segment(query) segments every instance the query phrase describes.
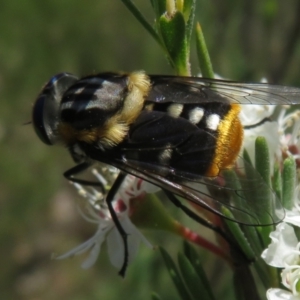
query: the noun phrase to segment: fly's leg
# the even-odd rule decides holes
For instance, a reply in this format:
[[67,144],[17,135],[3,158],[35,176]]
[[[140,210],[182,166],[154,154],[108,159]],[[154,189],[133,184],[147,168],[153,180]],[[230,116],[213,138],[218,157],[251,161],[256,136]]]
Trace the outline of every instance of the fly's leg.
[[100,187],[102,192],[105,193],[105,188],[101,182],[97,181],[92,181],[76,178],[74,176],[79,174],[83,172],[89,168],[90,166],[91,168],[92,163],[84,162],[80,164],[79,164],[68,170],[63,174],[65,178],[72,182],[78,183],[85,186],[93,186]]
[[187,207],[188,206],[183,205],[173,193],[166,190],[164,190],[165,193],[169,199],[173,204],[181,209],[184,213],[192,219],[202,225],[214,231],[224,238],[229,245],[231,249],[236,255],[236,261],[248,262],[249,264],[249,261],[234,239],[229,233],[229,235],[224,232],[221,228],[203,219]]
[[228,243],[232,243],[232,241],[229,236],[226,235],[222,230],[222,229],[203,219],[201,217],[191,210],[186,206],[180,202],[180,200],[171,192],[167,190],[164,190],[164,192],[172,203],[179,208],[188,216],[195,221],[204,226],[216,232],[225,239]]
[[122,226],[114,209],[112,203],[114,199],[115,196],[127,175],[125,173],[121,172],[120,172],[108,193],[106,198],[106,202],[112,219],[117,229],[120,234],[124,244],[124,261],[122,266],[119,272],[119,274],[123,277],[125,276],[126,268],[127,270],[129,252],[128,251],[127,234]]
[[[106,197],[106,203],[112,219],[117,229],[120,234],[124,244],[124,261],[121,269],[118,273],[124,278],[128,263],[128,255],[129,255],[128,251],[127,234],[120,223],[120,222],[114,209],[112,203],[116,194],[123,182],[127,174],[120,172],[118,176],[114,182]],[[73,177],[78,174],[79,174],[89,168],[93,164],[86,162],[84,162],[70,169],[63,174],[65,178],[73,182],[89,186],[97,186],[101,188],[104,193],[105,189],[102,183],[75,178]]]

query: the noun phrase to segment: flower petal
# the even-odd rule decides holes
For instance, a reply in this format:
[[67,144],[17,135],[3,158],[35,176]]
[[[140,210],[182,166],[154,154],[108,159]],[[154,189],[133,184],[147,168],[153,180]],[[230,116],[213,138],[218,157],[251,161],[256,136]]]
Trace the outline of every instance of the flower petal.
[[109,233],[107,237],[107,247],[111,264],[118,269],[122,267],[124,260],[124,245],[121,236],[116,227],[114,227]]
[[267,291],[267,299],[270,300],[299,300],[300,298],[297,296],[295,296],[291,293],[285,290],[277,288],[272,288]]
[[87,269],[94,265],[100,253],[102,243],[104,239],[104,237],[102,240],[98,240],[94,245],[91,250],[88,257],[81,265],[81,266],[83,269]]
[[142,188],[141,189],[145,191],[147,193],[155,193],[159,191],[160,190],[162,189],[157,186],[145,181],[143,181],[142,186]]
[[282,268],[286,267],[286,260],[288,257],[289,261],[293,261],[297,255],[296,252],[294,255],[293,253],[296,248],[298,241],[294,231],[293,227],[285,223],[281,223],[276,226],[276,230],[271,233],[270,237],[272,241],[268,248],[264,250],[261,256],[266,262],[268,264],[275,267]]
[[290,211],[286,211],[286,215],[284,221],[285,222],[292,224],[298,227],[300,227],[300,212],[297,210],[294,210]]
[[[150,248],[152,248],[152,246],[149,242],[141,233],[135,226],[128,217],[124,217],[121,224],[123,228],[127,234],[128,250],[128,262],[130,262],[136,257],[139,247],[141,240],[145,244]],[[116,227],[107,235],[107,244],[109,256],[112,265],[113,265],[117,268],[121,268],[123,264],[124,260],[124,246],[123,241]]]

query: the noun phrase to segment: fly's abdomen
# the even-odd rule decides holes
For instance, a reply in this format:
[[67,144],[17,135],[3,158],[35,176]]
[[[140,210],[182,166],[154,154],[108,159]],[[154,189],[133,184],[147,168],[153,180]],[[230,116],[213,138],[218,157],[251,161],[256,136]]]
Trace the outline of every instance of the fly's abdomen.
[[[163,103],[146,103],[146,110],[163,113],[169,118],[168,122],[161,119],[158,123],[164,123],[169,129],[161,128],[160,132],[165,135],[165,142],[161,136],[156,139],[166,144],[165,149],[156,154],[152,153],[152,161],[157,154],[161,164],[168,164],[176,169],[184,170],[185,172],[210,177],[215,177],[219,174],[220,170],[231,167],[234,163],[241,148],[243,137],[243,128],[240,122],[239,117],[240,106],[237,104],[232,104],[228,102],[208,102],[188,104],[170,103],[167,102]],[[144,156],[150,157],[150,153]]]
[[233,165],[236,160],[241,148],[243,139],[243,127],[238,116],[240,111],[240,106],[236,104],[231,104],[228,112],[224,115],[219,124],[217,130],[217,134],[216,145],[212,162],[205,175],[210,177],[214,177],[218,175],[221,170],[229,168]]

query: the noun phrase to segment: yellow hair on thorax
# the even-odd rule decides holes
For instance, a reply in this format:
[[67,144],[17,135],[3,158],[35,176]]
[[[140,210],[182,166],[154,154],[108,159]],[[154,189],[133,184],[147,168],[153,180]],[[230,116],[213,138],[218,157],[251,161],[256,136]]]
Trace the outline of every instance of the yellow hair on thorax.
[[123,141],[129,130],[129,126],[135,121],[141,112],[144,106],[144,101],[149,92],[151,84],[148,76],[143,71],[139,71],[128,74],[128,79],[127,88],[128,92],[124,100],[122,109],[115,115],[110,118],[101,126],[88,129],[78,130],[67,123],[60,123],[58,129],[59,134],[66,145],[70,145],[78,141],[85,142],[90,144],[95,143],[99,143],[108,148],[112,147]]

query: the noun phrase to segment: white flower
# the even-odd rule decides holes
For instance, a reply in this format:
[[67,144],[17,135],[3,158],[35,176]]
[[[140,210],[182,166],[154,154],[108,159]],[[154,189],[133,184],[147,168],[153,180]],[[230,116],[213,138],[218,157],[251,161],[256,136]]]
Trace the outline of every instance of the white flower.
[[[120,270],[124,262],[124,245],[123,240],[111,217],[106,205],[103,200],[104,196],[97,191],[91,188],[89,190],[76,182],[74,185],[80,194],[87,199],[86,208],[87,214],[80,211],[85,219],[90,222],[98,224],[98,228],[94,236],[79,246],[60,256],[55,259],[62,259],[81,254],[87,251],[90,251],[88,258],[81,264],[82,268],[89,268],[95,263],[100,253],[101,247],[104,241],[106,241],[111,264]],[[128,262],[131,262],[137,254],[140,242],[142,242],[151,249],[152,246],[131,221],[129,217],[130,205],[130,199],[138,197],[145,194],[145,190],[149,190],[153,191],[158,189],[138,178],[128,175],[116,196],[113,202],[113,206],[122,227],[127,234],[128,252]],[[94,174],[102,184],[107,185],[106,181],[99,173],[94,171]]]
[[[244,133],[243,148],[247,149],[247,151],[252,161],[255,161],[255,142],[256,138],[260,136],[264,136],[268,144],[269,148],[269,154],[271,161],[271,169],[274,164],[274,159],[279,153],[280,147],[280,141],[278,137],[278,133],[279,129],[278,127],[278,123],[273,121],[267,121],[262,124],[253,128],[249,129],[245,128]],[[276,106],[264,105],[243,105],[240,115],[240,119],[243,126],[254,125],[267,118],[271,117],[275,110]]]
[[280,130],[279,132],[281,145],[284,150],[286,150],[289,155],[293,155],[296,159],[300,157],[299,153],[300,139],[299,141],[300,123],[300,112],[299,110],[286,114],[286,109],[283,108],[280,113],[278,118],[278,122]]
[[275,231],[271,232],[270,237],[272,241],[268,248],[263,251],[262,256],[266,263],[274,267],[280,268],[284,268],[287,264],[287,262],[292,263],[293,261],[297,261],[298,255],[295,251],[298,243],[298,240],[295,234],[293,227],[284,222],[277,225]]
[[[296,111],[291,113],[285,114],[283,109],[280,113],[278,120],[280,129],[279,133],[281,146],[282,151],[288,155],[292,157],[297,161],[300,157],[299,149],[300,143],[299,139],[300,125],[300,112]],[[294,193],[293,200],[292,198],[294,204],[292,210],[286,210],[286,215],[284,221],[288,223],[292,224],[300,228],[300,204],[299,206],[300,201],[299,197],[300,193],[300,186],[298,181]]]
[[277,288],[272,288],[267,291],[267,299],[270,300],[300,300],[300,297],[298,296],[293,295],[291,292],[281,289]]
[[286,210],[286,214],[285,217],[284,222],[300,227],[300,207],[299,203],[300,203],[299,195],[300,185],[298,184],[295,189],[294,198],[294,205],[292,209],[290,210]]
[[[299,284],[300,278],[300,266],[298,265],[293,265],[286,267],[281,274],[282,278],[282,282],[284,286],[288,288],[293,294],[294,295],[298,295],[299,297],[299,286],[297,290],[297,285]],[[299,255],[299,251],[298,249],[298,253]]]
[[277,251],[277,256],[281,258],[281,263],[285,268],[281,274],[282,279],[282,283],[289,291],[284,290],[280,289],[269,289],[267,292],[267,298],[272,300],[281,299],[300,299],[299,289],[300,275],[300,269],[299,260],[300,250],[299,252],[300,242],[294,247],[290,247],[290,250],[288,251],[288,247],[285,249],[282,247],[284,255],[280,255],[279,251]]
[[[286,215],[283,223],[277,225],[276,230],[269,235],[272,241],[268,248],[262,252],[262,258],[270,265],[279,268],[284,268],[281,273],[282,283],[288,290],[288,291],[276,288],[269,289],[267,292],[267,299],[272,300],[287,299],[291,300],[300,299],[299,291],[300,275],[300,244],[294,230],[294,226],[300,227],[300,217],[299,194],[300,187],[297,181],[292,201],[295,204],[291,210],[286,210]],[[283,159],[288,156],[298,160],[299,158],[299,148],[300,144],[299,140],[300,120],[300,115],[299,111],[287,113],[287,107],[281,107],[279,113],[277,120],[277,134],[276,143],[279,142],[279,146],[276,146],[273,142],[274,152],[277,160],[282,163]]]

